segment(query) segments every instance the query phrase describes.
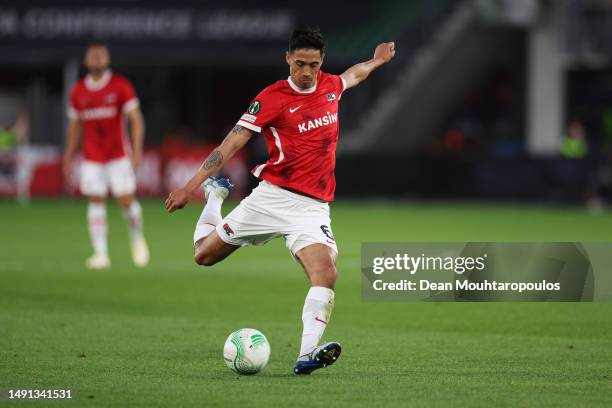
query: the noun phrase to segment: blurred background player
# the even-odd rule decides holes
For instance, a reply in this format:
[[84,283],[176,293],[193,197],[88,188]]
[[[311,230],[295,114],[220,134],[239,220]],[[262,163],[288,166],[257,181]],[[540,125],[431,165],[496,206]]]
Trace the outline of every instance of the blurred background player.
[[[139,100],[129,80],[109,70],[110,58],[108,47],[101,43],[92,43],[87,49],[84,61],[88,74],[74,85],[70,93],[68,112],[69,122],[63,164],[64,176],[66,180],[70,179],[71,163],[75,155],[82,134],[83,161],[81,167],[80,192],[88,198],[87,220],[94,253],[86,262],[86,266],[91,269],[102,269],[110,267],[111,263],[108,253],[107,237],[106,199],[109,190],[121,206],[123,215],[128,225],[131,241],[132,260],[137,267],[145,267],[149,261],[149,250],[143,234],[143,223],[141,206],[134,196],[136,185],[134,170],[138,165],[142,156],[144,136],[144,122],[139,106]],[[127,143],[124,127],[125,116],[129,123],[131,142],[131,150]]]
[[[337,246],[332,232],[329,205],[334,199],[335,185],[335,160],[339,129],[338,116],[338,103],[343,92],[365,80],[372,71],[391,60],[395,54],[395,43],[383,43],[377,46],[371,59],[353,66],[340,75],[332,75],[321,71],[325,52],[325,41],[319,29],[303,25],[292,32],[286,57],[290,75],[287,79],[277,81],[258,94],[222,143],[209,156],[198,171],[184,187],[171,193],[166,202],[166,208],[171,212],[184,207],[191,195],[203,184],[207,203],[197,224],[194,236],[195,259],[198,264],[210,266],[222,260],[242,245],[261,245],[276,237],[284,237],[287,248],[301,265],[308,276],[311,286],[305,300],[302,317],[303,331],[300,350],[294,369],[296,375],[308,374],[334,363],[340,355],[341,345],[334,341],[318,346],[332,312],[335,294]],[[227,179],[208,178],[222,167],[224,163],[246,144],[253,135],[262,133],[269,151],[269,161],[254,168],[253,175],[261,180],[257,188],[222,220],[221,205],[233,187]]]

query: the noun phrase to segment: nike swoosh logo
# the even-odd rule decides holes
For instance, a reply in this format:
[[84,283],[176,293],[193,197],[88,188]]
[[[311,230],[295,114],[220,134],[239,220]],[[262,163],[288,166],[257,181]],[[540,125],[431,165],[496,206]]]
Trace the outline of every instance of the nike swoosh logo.
[[293,113],[299,109],[302,105],[301,105],[297,107],[296,107],[292,109],[293,108],[289,108],[290,113]]
[[327,324],[327,322],[323,320],[318,318],[319,317],[315,317],[315,320],[325,324]]

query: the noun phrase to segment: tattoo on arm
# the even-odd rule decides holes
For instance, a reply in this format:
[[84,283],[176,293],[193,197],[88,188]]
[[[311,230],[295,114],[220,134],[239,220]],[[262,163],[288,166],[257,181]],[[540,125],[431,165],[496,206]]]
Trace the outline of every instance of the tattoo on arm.
[[231,132],[234,134],[237,134],[241,132],[244,128],[244,127],[239,125],[235,125]]
[[221,152],[219,150],[215,150],[210,154],[204,162],[202,166],[203,170],[208,170],[219,166],[223,160],[223,156]]

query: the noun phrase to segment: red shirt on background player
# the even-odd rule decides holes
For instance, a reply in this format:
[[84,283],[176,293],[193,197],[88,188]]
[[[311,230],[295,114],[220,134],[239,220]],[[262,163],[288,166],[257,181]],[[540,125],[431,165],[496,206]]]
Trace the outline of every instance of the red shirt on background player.
[[[149,251],[142,229],[142,210],[135,198],[136,182],[134,168],[139,164],[142,154],[144,138],[144,123],[136,94],[130,82],[125,78],[110,71],[110,55],[107,45],[100,43],[95,43],[88,46],[84,61],[88,74],[74,85],[70,93],[67,111],[69,119],[63,166],[65,181],[70,181],[72,162],[82,136],[83,142],[83,160],[80,170],[80,193],[88,197],[87,219],[94,253],[86,262],[86,266],[91,269],[104,269],[111,266],[107,245],[106,199],[110,190],[122,208],[124,217],[129,226],[132,260],[136,266],[143,267],[149,263]],[[128,148],[124,122],[126,118],[129,123],[132,148]]]
[[70,94],[70,103],[68,109],[68,115],[70,119],[79,119],[82,123],[83,153],[84,159],[103,163],[126,156],[128,152],[124,121],[125,115],[140,105],[138,99],[130,81],[124,77],[106,70],[97,81],[89,74],[74,85]]

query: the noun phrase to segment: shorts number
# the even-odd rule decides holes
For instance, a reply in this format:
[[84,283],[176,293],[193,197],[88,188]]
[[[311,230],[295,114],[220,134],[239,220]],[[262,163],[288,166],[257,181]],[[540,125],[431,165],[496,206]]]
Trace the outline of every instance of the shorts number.
[[324,225],[321,225],[320,227],[324,235],[329,239],[333,241],[335,241],[335,240],[328,226]]

